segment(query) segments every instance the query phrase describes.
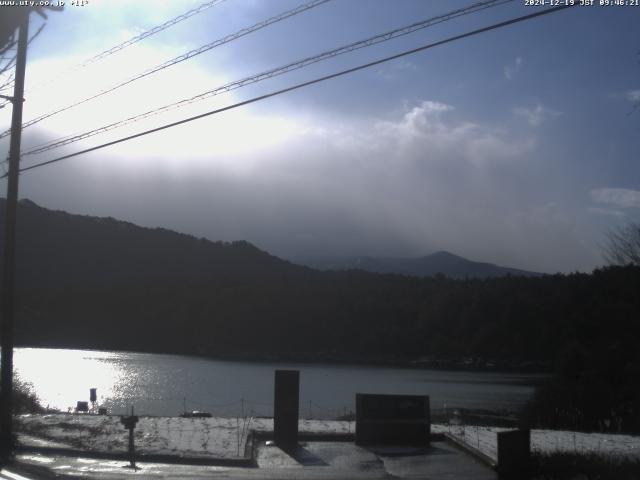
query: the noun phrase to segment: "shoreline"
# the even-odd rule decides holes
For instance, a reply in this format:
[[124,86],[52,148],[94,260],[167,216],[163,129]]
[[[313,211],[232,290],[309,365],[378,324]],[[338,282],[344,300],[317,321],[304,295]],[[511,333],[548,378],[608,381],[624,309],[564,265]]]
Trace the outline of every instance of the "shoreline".
[[262,363],[318,365],[325,364],[335,366],[351,366],[363,368],[386,368],[412,370],[423,370],[477,372],[503,374],[529,374],[540,377],[539,381],[532,384],[536,384],[553,375],[553,371],[551,367],[541,362],[533,361],[515,361],[511,362],[503,361],[493,366],[487,366],[485,361],[474,363],[465,363],[466,356],[460,359],[442,358],[427,360],[354,357],[350,356],[340,357],[333,355],[301,353],[290,356],[277,356],[272,354],[228,353],[174,352],[157,351],[149,349],[136,350],[124,348],[84,347],[68,346],[34,345],[19,344],[13,348],[91,351],[137,354],[169,355],[204,359],[225,362]]

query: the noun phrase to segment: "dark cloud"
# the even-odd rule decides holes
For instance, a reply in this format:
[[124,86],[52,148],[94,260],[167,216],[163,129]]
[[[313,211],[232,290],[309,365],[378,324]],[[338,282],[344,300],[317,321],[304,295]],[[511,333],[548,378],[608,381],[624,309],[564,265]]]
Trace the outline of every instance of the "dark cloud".
[[[536,156],[536,138],[501,129],[453,119],[454,106],[424,100],[392,118],[342,122],[333,118],[317,119],[312,124],[300,118],[294,127],[286,126],[284,136],[274,144],[223,155],[204,155],[175,159],[155,153],[153,157],[125,156],[127,149],[111,157],[106,149],[55,167],[46,167],[23,175],[22,194],[45,205],[77,212],[113,216],[149,226],[161,226],[214,239],[246,239],[273,253],[285,257],[348,255],[414,256],[442,248],[475,259],[543,271],[570,270],[594,264],[594,250],[582,242],[581,226],[558,206],[545,201],[538,185],[529,184],[526,177],[511,172],[529,169]],[[255,129],[269,124],[270,118],[252,119]]]

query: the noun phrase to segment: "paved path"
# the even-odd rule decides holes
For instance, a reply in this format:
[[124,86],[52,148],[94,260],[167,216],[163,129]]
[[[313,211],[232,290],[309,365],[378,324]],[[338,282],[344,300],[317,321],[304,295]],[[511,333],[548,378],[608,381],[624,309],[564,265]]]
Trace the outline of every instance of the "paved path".
[[313,480],[410,478],[415,479],[482,480],[498,480],[495,472],[445,441],[436,441],[427,449],[417,450],[382,448],[361,448],[349,442],[304,442],[292,449],[286,451],[276,446],[259,445],[257,453],[258,468],[243,468],[139,463],[139,470],[128,468],[125,462],[71,457],[51,457],[40,455],[19,455],[15,467],[0,472],[0,477],[15,480],[34,478],[79,478],[112,480],[133,478],[158,479],[170,479],[225,478],[237,480],[246,479],[308,479]]

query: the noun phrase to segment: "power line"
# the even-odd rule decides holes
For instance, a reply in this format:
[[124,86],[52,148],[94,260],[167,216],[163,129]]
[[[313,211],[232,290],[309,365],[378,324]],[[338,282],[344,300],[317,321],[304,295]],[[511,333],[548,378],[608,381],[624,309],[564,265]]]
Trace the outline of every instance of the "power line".
[[[312,0],[311,2],[304,4],[234,33],[181,55],[118,83],[93,95],[66,106],[42,115],[31,120],[23,124],[23,129],[41,121],[112,92],[135,81],[162,70],[187,60],[212,49],[225,44],[273,24],[301,13],[332,0]],[[6,136],[10,133],[10,129],[0,134],[0,139]]]
[[[15,77],[14,72],[10,70],[15,63],[15,57],[10,59],[4,67],[2,67],[2,72],[0,72],[0,75],[4,75],[8,73],[7,77],[3,81],[5,82],[0,85],[0,91],[8,89],[13,86],[14,78]],[[3,108],[6,104],[11,102],[5,102],[7,103],[0,104],[0,108]]]
[[0,66],[0,76],[2,76],[6,74],[13,65],[15,62],[17,57],[17,53],[12,54],[14,55],[9,55],[5,56],[4,54],[1,54],[0,60],[6,63],[2,66]]
[[[311,80],[289,87],[243,101],[158,127],[96,146],[22,168],[18,171],[23,172],[62,161],[82,154],[94,151],[180,125],[199,119],[250,104],[321,82],[349,74],[393,60],[452,42],[524,21],[572,7],[577,4],[558,6],[515,18],[451,37],[374,61]],[[0,178],[6,178],[6,174]]]
[[[4,46],[0,47],[0,55],[2,55],[12,48],[16,45],[16,41],[12,39],[10,39]],[[13,34],[11,38],[13,38],[14,35]]]
[[[14,55],[4,66],[0,67],[0,75],[1,75],[10,70],[15,64],[18,55]],[[4,106],[3,104],[0,108]]]
[[226,0],[212,0],[203,4],[176,17],[137,35],[123,42],[85,60],[66,71],[60,72],[57,76],[50,80],[39,85],[41,86],[50,83],[69,73],[94,63],[144,39],[164,30],[224,1]]
[[34,35],[30,37],[27,43],[28,43],[28,45],[36,38],[38,37],[43,30],[46,25],[46,21],[45,23],[42,23]]
[[[11,88],[13,86],[15,77],[13,71],[4,82],[0,86],[0,91]],[[16,64],[17,56],[17,52],[6,65],[0,69],[0,75],[4,74],[11,68]],[[33,40],[40,35],[46,25],[46,22],[41,24],[36,33],[29,38],[26,45],[30,45]],[[0,105],[0,109],[12,102],[8,100],[1,104]]]
[[[14,77],[15,77],[13,73],[11,73],[8,78],[6,82],[4,84],[0,85],[0,91],[7,89],[12,85],[13,85]],[[2,108],[2,107],[7,104],[3,104],[0,108]]]
[[84,61],[77,66],[79,67],[84,67],[113,54],[129,46],[164,30],[218,4],[226,0],[213,0],[207,2],[172,19],[162,24],[133,37],[130,39],[100,53]]
[[[17,52],[11,57],[4,57],[4,54],[8,52],[16,43],[14,40],[10,40],[7,44],[0,49],[0,55],[2,55],[2,60],[9,60],[4,66],[0,67],[0,75],[4,75],[13,65],[17,58]],[[12,72],[0,87],[0,91],[13,85],[13,74]],[[4,107],[4,106],[11,102],[5,102],[0,104],[0,108]]]
[[178,108],[254,83],[299,69],[320,61],[396,38],[433,25],[467,14],[504,4],[514,0],[487,0],[451,12],[387,32],[301,60],[227,84],[212,90],[128,118],[84,133],[66,136],[27,151],[22,155],[29,155],[39,153],[68,144],[115,129],[164,112]]
[[164,112],[183,107],[190,104],[255,83],[284,74],[333,57],[391,40],[440,23],[465,15],[504,4],[514,0],[486,0],[481,2],[441,15],[424,20],[371,37],[309,57],[248,77],[227,84],[182,100],[91,130],[81,133],[60,138],[24,152],[23,156],[41,153],[56,148],[115,129]]
[[2,60],[7,60],[6,64],[5,65],[0,67],[0,75],[2,75],[14,65],[17,58],[17,53],[16,53],[10,57],[2,57]]
[[[17,51],[16,54],[14,54],[6,65],[0,69],[0,74],[3,74],[9,69],[16,63],[17,55]],[[32,37],[27,40],[27,45],[30,45],[33,40],[41,33],[44,28],[46,24],[47,23],[42,23],[36,32],[36,33],[31,36]],[[4,104],[0,106],[1,109]]]

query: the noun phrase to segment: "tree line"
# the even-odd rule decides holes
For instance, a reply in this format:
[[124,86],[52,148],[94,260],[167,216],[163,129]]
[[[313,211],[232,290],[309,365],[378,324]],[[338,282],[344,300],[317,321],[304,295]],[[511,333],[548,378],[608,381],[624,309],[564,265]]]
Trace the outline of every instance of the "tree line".
[[53,212],[22,201],[19,224],[16,339],[20,345],[111,349],[204,355],[225,358],[361,362],[407,364],[418,359],[444,359],[477,358],[512,364],[527,362],[548,365],[556,374],[556,384],[540,390],[528,419],[539,424],[591,428],[638,430],[640,356],[638,346],[640,339],[640,267],[631,265],[605,268],[586,273],[533,277],[451,280],[442,275],[424,278],[356,271],[322,272],[284,262],[245,242],[214,242],[160,229],[146,229],[121,221]]

